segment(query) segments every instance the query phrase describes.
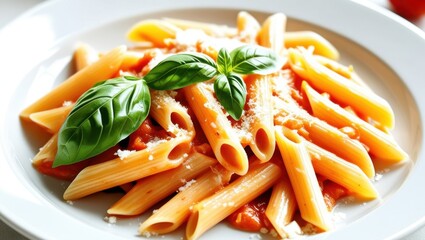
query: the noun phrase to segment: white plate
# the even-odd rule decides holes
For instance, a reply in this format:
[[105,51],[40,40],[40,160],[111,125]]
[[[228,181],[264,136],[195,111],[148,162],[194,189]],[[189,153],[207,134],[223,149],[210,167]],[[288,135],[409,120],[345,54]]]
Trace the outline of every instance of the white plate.
[[[0,73],[1,79],[0,100],[0,217],[28,238],[55,239],[133,239],[141,239],[135,234],[141,217],[133,220],[119,220],[117,224],[108,224],[103,219],[107,207],[118,198],[118,194],[98,194],[70,204],[61,199],[66,183],[41,175],[32,168],[30,160],[48,136],[21,124],[17,115],[22,109],[71,74],[70,59],[75,42],[84,41],[104,51],[126,42],[124,34],[133,23],[143,18],[176,17],[234,25],[237,12],[245,9],[261,19],[275,12],[283,12],[290,17],[288,29],[316,30],[330,40],[341,51],[343,63],[352,64],[371,87],[390,102],[394,109],[396,117],[395,138],[412,158],[409,163],[393,168],[375,183],[382,198],[371,202],[338,205],[336,212],[345,214],[345,218],[336,222],[336,229],[328,233],[316,235],[310,239],[379,239],[400,237],[424,223],[425,204],[425,157],[423,151],[423,123],[425,108],[425,85],[423,71],[425,64],[425,34],[404,20],[386,11],[364,2],[333,0],[267,0],[257,1],[235,0],[209,0],[205,1],[173,0],[159,1],[155,0],[135,1],[96,0],[92,1],[76,0],[72,1],[53,1],[47,2],[28,12],[0,31]],[[204,235],[202,239],[252,239],[255,235],[234,230],[222,223]],[[165,236],[181,238],[182,230],[175,235]],[[386,170],[385,166],[377,172]]]

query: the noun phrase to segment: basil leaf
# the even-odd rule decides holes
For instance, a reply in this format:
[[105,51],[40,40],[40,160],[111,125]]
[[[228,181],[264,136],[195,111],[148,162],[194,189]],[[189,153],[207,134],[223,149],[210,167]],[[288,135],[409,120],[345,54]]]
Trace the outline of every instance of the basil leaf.
[[223,74],[218,75],[214,83],[214,89],[216,96],[218,100],[233,119],[239,120],[242,114],[243,110],[245,104],[247,91],[246,90],[246,86],[242,78],[238,75],[231,73],[227,76]]
[[76,163],[96,155],[104,151],[113,146],[136,130],[148,115],[150,106],[150,94],[149,89],[144,80],[131,77],[121,77],[105,81],[94,86],[81,96],[67,118],[60,130],[58,140],[58,151],[52,167]]
[[229,53],[225,48],[221,48],[218,54],[217,59],[217,63],[218,67],[217,68],[219,72],[225,75],[228,75],[232,70],[232,60]]
[[276,71],[281,67],[279,64],[278,57],[272,50],[262,47],[256,47],[248,45],[244,45],[233,50],[230,54],[232,61],[232,68],[233,72],[241,74],[260,74],[264,75],[272,73]]
[[204,81],[213,78],[217,73],[217,67],[213,59],[204,54],[196,53],[182,53],[180,54],[176,54],[166,58],[157,65],[144,77],[149,87],[158,90],[172,90],[181,88],[191,84]]

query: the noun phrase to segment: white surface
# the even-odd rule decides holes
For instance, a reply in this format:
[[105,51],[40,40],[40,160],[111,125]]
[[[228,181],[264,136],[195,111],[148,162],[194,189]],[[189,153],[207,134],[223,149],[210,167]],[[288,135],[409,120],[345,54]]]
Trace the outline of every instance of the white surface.
[[[4,204],[10,207],[7,211],[3,209],[7,214],[11,214],[10,210],[16,210],[16,214],[12,216],[7,215],[15,221],[25,225],[20,227],[31,228],[32,233],[42,237],[46,232],[48,228],[52,235],[56,234],[63,237],[69,236],[60,234],[60,228],[69,228],[73,226],[77,226],[76,230],[72,230],[73,234],[80,232],[85,232],[87,237],[91,234],[96,234],[98,238],[110,236],[108,232],[118,232],[118,234],[122,234],[118,228],[122,226],[108,226],[102,221],[93,220],[97,218],[101,219],[102,215],[87,215],[84,208],[82,211],[77,211],[75,207],[70,206],[58,200],[58,192],[64,187],[39,177],[24,164],[26,162],[20,158],[12,160],[20,161],[18,165],[13,163],[1,166],[4,167],[9,167],[14,171],[8,172],[4,169],[0,169],[0,178],[8,180],[7,184],[17,184],[12,187],[2,185],[0,201],[4,201],[7,198],[15,200],[20,199],[27,202],[9,202]],[[335,232],[335,236],[340,236],[342,240],[357,236],[353,233],[349,235],[343,232],[356,230],[365,231],[365,226],[375,226],[380,229],[374,229],[366,230],[366,232],[370,232],[370,236],[382,236],[377,234],[384,228],[389,232],[394,231],[397,226],[393,227],[395,221],[400,221],[396,224],[407,228],[410,224],[409,220],[423,218],[425,212],[424,207],[416,201],[425,199],[424,192],[419,189],[415,193],[416,198],[410,199],[399,195],[402,194],[412,194],[413,189],[412,185],[414,180],[425,182],[424,177],[420,174],[418,169],[425,169],[423,158],[412,170],[403,168],[394,170],[398,174],[392,179],[396,180],[409,173],[409,178],[400,189],[397,193],[387,186],[399,187],[398,183],[385,184],[391,177],[384,177],[383,181],[378,183],[378,187],[384,194],[384,199],[383,203],[372,203],[365,207],[365,209],[371,209],[378,205],[382,205],[370,213],[365,217],[358,219],[352,215],[353,223],[342,227],[342,230]],[[52,22],[51,19],[62,19],[73,15],[66,15],[75,7],[58,7],[54,9],[58,11],[54,16],[49,16],[46,11],[26,23],[30,26],[39,29],[39,31],[34,31],[28,30],[29,34],[25,36],[27,41],[40,41],[40,51],[32,49],[25,49],[26,45],[21,45],[22,51],[26,50],[34,52],[39,55],[33,58],[36,61],[41,61],[39,58],[47,53],[43,49],[48,49],[56,38],[80,31],[84,28],[98,25],[101,19],[108,21],[112,18],[122,18],[127,12],[129,15],[138,13],[136,5],[131,10],[121,11],[113,16],[102,15],[99,13],[90,15],[91,5],[87,5],[88,11],[79,13],[85,19],[80,21],[80,25],[62,22]],[[418,60],[423,61],[424,52],[418,52],[414,50],[425,51],[422,42],[422,48],[414,49],[409,49],[414,46],[407,46],[410,52],[397,54],[397,58],[390,58],[391,53],[387,52],[380,52],[380,49],[391,48],[392,42],[386,42],[376,43],[373,38],[357,34],[353,39],[361,43],[376,54],[385,59],[386,63],[395,68],[397,73],[404,79],[411,81],[418,81],[415,86],[413,83],[408,84],[418,99],[422,99],[420,103],[423,112],[424,99],[420,94],[418,89],[424,89],[424,83],[419,83],[419,76],[412,76],[412,72],[405,70],[412,67],[411,65],[401,69],[399,65],[404,66],[406,64],[400,62],[405,58],[411,61]],[[394,102],[396,112],[411,114],[415,114],[414,109],[409,109],[408,106],[400,106],[397,100],[400,100],[400,95],[407,94],[392,72],[388,71],[385,65],[374,59],[366,52],[362,49],[348,43],[341,37],[330,34],[337,44],[342,45],[350,46],[359,51],[354,53],[344,52],[347,56],[344,60],[349,61],[353,60],[358,62],[360,57],[364,57],[372,67],[381,67],[383,71],[381,76],[375,76],[366,65],[359,68],[366,73],[379,79],[371,84],[381,87],[383,78],[388,77],[388,81],[395,86],[388,86],[380,90],[385,96]],[[24,1],[0,0],[0,25],[14,17],[14,15],[39,2],[26,0]],[[51,74],[50,79],[54,75],[63,76],[55,70],[62,69],[67,60],[65,56],[70,53],[71,41],[60,43],[66,46],[61,50],[56,49],[52,53],[59,61],[46,63],[47,59],[42,66],[52,66],[56,64],[59,67],[48,69],[45,73]],[[97,46],[105,48],[112,47],[107,44],[111,44],[123,39],[115,35],[103,41],[96,37],[108,36],[105,31],[100,30],[101,35],[92,36],[85,34],[76,37],[81,37],[94,42]],[[17,239],[24,238],[3,224],[0,225],[0,239]],[[397,25],[397,30],[401,26],[392,20],[381,18],[373,19],[381,22],[371,22],[370,26],[363,26],[363,30],[373,29],[373,25],[383,24],[381,27],[386,29],[391,28],[391,24]],[[403,133],[396,133],[395,136],[407,141],[401,143],[415,155],[417,149],[411,149],[414,143],[409,142],[408,136],[404,136]],[[409,240],[425,239],[425,229],[423,228],[416,233],[404,238]],[[73,218],[72,215],[81,216],[96,227],[93,228]],[[408,118],[412,116],[402,117],[399,125],[406,126],[413,121]],[[346,14],[341,9],[341,21],[338,22],[342,25],[350,21],[343,18],[354,15]],[[33,83],[23,74],[16,73],[16,81],[20,79],[25,80],[26,83]],[[417,210],[407,214],[400,209],[409,206],[411,210],[412,205],[416,206]],[[106,1],[105,12],[112,11],[111,1]],[[347,9],[352,3],[347,2],[345,3],[336,3],[331,6],[345,6]],[[29,93],[33,86],[23,86],[27,99]],[[26,73],[36,73],[38,72],[28,67],[22,69]],[[252,7],[254,3],[246,3],[246,7],[250,6],[254,9],[267,8],[267,6]],[[33,212],[32,216],[26,216],[28,220],[19,213],[26,212],[24,211]],[[22,109],[22,101],[15,103],[7,103]],[[411,37],[417,37],[416,34],[404,29],[403,34],[413,35]],[[42,221],[27,223],[32,219],[37,219],[36,216],[41,220],[45,219],[46,225]],[[341,28],[338,24],[330,23],[330,28],[337,29]],[[325,19],[316,19],[317,25],[328,21]],[[28,159],[31,153],[24,149],[24,152],[16,155],[28,155]],[[22,65],[30,64],[31,56],[26,56],[30,59],[26,61],[22,61]],[[361,16],[368,19],[369,10],[363,10],[365,15]],[[17,177],[29,177],[27,176],[35,177],[30,179],[18,179],[24,181],[18,181]],[[315,18],[313,13],[311,17],[304,13],[303,17],[307,18]],[[8,195],[13,194],[15,198],[5,195],[5,188]],[[83,202],[81,206],[91,206]],[[352,32],[360,31],[353,27]],[[351,7],[350,10],[356,12],[356,5],[353,10]],[[356,27],[361,27],[353,23],[349,23]],[[26,42],[19,39],[19,44]],[[52,192],[45,192],[47,187]],[[97,232],[98,225],[102,232]],[[290,14],[298,14],[294,10]],[[206,15],[206,19],[214,17]],[[131,228],[133,232],[137,225]],[[134,1],[128,5],[135,5]],[[49,213],[54,208],[54,213]],[[182,1],[182,5],[188,2]],[[412,63],[416,66],[420,63]],[[0,71],[10,70],[7,68]],[[14,136],[10,141],[13,143]],[[13,174],[19,172],[18,176]],[[399,215],[400,214],[406,214],[407,216]],[[127,29],[121,29],[122,32]],[[349,36],[350,33],[344,33]],[[394,47],[392,52],[396,51]],[[15,96],[10,93],[9,96]],[[224,1],[215,1],[220,2],[224,3]],[[58,24],[64,25],[59,27]],[[114,26],[122,26],[119,24]],[[385,35],[389,33],[381,33]]]

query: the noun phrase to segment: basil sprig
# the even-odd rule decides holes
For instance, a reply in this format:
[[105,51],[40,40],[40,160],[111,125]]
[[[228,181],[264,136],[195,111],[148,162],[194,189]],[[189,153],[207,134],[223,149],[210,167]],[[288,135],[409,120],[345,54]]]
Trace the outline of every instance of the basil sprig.
[[276,71],[280,67],[277,55],[269,49],[261,47],[249,45],[245,45],[235,49],[229,53],[225,48],[220,49],[217,58],[217,64],[209,56],[198,53],[184,53],[173,55],[163,60],[156,66],[144,77],[149,87],[159,90],[166,90],[182,88],[191,84],[215,78],[214,89],[218,100],[229,114],[234,120],[239,120],[242,115],[247,93],[245,84],[241,77],[236,74],[269,74]]
[[80,97],[59,131],[58,144],[58,150],[52,167],[76,163],[99,154],[126,138],[138,128],[148,115],[151,103],[149,88],[160,90],[175,90],[196,83],[214,79],[214,90],[218,100],[231,117],[237,120],[241,118],[246,100],[246,86],[240,74],[269,74],[278,70],[280,66],[278,58],[271,50],[261,47],[245,45],[237,48],[230,52],[223,48],[218,52],[217,63],[207,55],[199,53],[181,53],[169,56],[158,64],[146,75],[142,78],[124,76],[104,81],[95,85]]

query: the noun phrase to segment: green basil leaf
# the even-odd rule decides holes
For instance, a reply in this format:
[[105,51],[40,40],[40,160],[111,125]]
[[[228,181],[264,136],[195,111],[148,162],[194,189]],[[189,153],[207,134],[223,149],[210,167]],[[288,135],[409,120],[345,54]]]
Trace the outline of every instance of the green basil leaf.
[[217,59],[217,68],[219,72],[225,75],[228,75],[232,70],[232,60],[229,53],[225,48],[221,48],[218,54]]
[[60,130],[58,140],[58,151],[52,167],[71,164],[81,161],[94,156],[102,152],[115,145],[120,141],[127,137],[138,128],[148,115],[150,107],[150,94],[149,89],[144,80],[131,77],[121,77],[105,81],[94,86],[81,96],[67,118]]
[[191,84],[204,81],[213,78],[217,73],[217,67],[213,59],[204,54],[196,53],[183,53],[177,54],[168,57],[162,61],[157,65],[144,77],[149,87],[158,90],[172,90],[181,88]]
[[243,74],[261,74],[263,75],[270,74],[277,71],[281,67],[279,63],[278,56],[270,49],[262,47],[249,45],[244,45],[233,50],[230,54],[232,61],[232,71],[236,73]]
[[246,96],[247,92],[245,83],[241,77],[235,74],[231,73],[227,76],[223,74],[218,75],[214,83],[214,89],[216,96],[218,100],[233,119],[239,120],[242,115],[243,110],[246,100]]

